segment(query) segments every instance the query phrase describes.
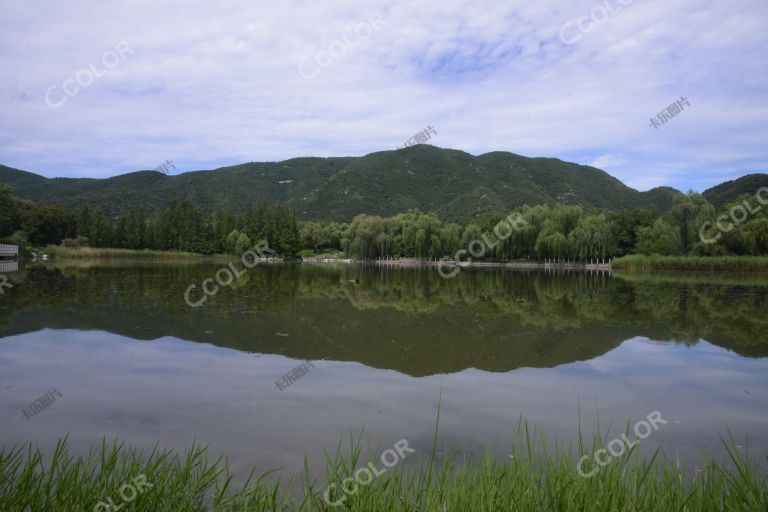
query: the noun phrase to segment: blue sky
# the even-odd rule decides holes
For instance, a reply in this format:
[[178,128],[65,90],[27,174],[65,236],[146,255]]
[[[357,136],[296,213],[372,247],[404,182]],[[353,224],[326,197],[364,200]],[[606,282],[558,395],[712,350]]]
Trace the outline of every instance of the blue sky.
[[[258,0],[68,2],[4,0],[0,9],[0,64],[7,74],[0,84],[0,163],[51,177],[104,177],[155,167],[170,159],[177,166],[171,174],[253,161],[274,161],[300,156],[354,156],[397,147],[430,124],[438,132],[429,143],[475,154],[501,150],[531,156],[548,156],[600,167],[640,191],[662,185],[701,191],[722,181],[768,169],[768,5],[764,0],[628,0],[507,2],[468,0],[389,2]],[[684,110],[655,129],[649,121],[681,97],[688,101]]]

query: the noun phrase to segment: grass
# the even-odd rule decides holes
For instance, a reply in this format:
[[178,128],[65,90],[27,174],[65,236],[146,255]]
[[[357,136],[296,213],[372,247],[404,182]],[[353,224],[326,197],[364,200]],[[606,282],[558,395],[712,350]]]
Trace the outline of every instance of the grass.
[[[647,460],[638,455],[635,446],[603,468],[591,478],[584,478],[576,471],[577,458],[557,444],[550,446],[544,437],[520,420],[509,456],[502,463],[490,452],[477,457],[449,455],[436,463],[437,429],[428,464],[409,469],[397,465],[334,507],[322,498],[329,484],[337,484],[378,456],[362,457],[360,438],[350,437],[347,452],[339,445],[334,456],[326,454],[326,476],[321,481],[312,476],[305,459],[303,477],[282,481],[276,473],[266,473],[254,479],[253,472],[244,485],[234,489],[225,459],[209,460],[205,448],[195,447],[183,455],[155,449],[146,456],[121,444],[104,442],[84,458],[68,455],[66,440],[60,442],[46,464],[41,453],[29,447],[0,450],[0,511],[91,511],[110,496],[119,507],[120,486],[143,474],[152,487],[121,509],[125,511],[313,511],[489,511],[507,510],[522,511],[768,511],[765,469],[741,454],[730,436],[722,438],[731,460],[726,465],[704,460],[694,472],[665,461],[658,451]],[[579,454],[592,454],[608,440],[596,437],[589,449],[580,441]]]
[[48,246],[44,251],[50,258],[69,259],[110,258],[140,258],[172,260],[205,258],[206,256],[201,254],[185,252],[171,251],[135,250],[126,249],[104,248],[93,248],[89,247],[73,248],[58,246]]
[[635,272],[670,271],[730,272],[768,272],[768,257],[760,256],[733,256],[711,257],[687,256],[655,256],[632,255],[612,260],[612,268]]

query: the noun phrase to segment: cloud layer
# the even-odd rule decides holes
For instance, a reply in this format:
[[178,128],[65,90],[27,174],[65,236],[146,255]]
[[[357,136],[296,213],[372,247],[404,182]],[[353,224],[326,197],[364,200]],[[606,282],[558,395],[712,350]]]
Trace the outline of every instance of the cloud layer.
[[[155,167],[170,159],[181,172],[254,161],[271,161],[306,155],[348,156],[395,148],[429,124],[438,132],[429,143],[477,154],[501,149],[529,156],[551,156],[600,167],[640,190],[662,185],[701,190],[727,179],[768,169],[768,33],[768,5],[765,1],[633,0],[506,2],[467,0],[384,2],[269,0],[220,0],[216,2],[145,1],[115,2],[5,2],[0,19],[0,62],[7,75],[0,85],[0,163],[49,176],[102,177]],[[649,120],[683,96],[691,106],[656,129]],[[128,45],[117,65],[110,54],[123,42]]]

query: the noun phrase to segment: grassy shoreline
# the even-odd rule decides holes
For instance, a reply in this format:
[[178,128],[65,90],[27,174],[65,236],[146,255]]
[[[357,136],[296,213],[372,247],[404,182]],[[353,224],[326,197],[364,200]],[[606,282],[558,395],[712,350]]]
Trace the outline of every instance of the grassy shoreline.
[[101,258],[137,258],[150,259],[173,260],[201,259],[222,257],[227,255],[205,255],[197,253],[173,251],[140,250],[109,248],[93,248],[89,247],[73,248],[58,246],[47,246],[44,253],[53,259],[78,259]]
[[[339,444],[335,456],[327,455],[325,479],[312,476],[305,460],[304,475],[285,481],[269,473],[250,479],[240,488],[233,488],[225,459],[209,460],[205,448],[194,447],[184,455],[155,449],[148,456],[120,444],[104,442],[85,457],[70,456],[65,441],[60,441],[50,458],[30,447],[0,449],[0,510],[111,510],[97,505],[113,498],[118,506],[122,485],[139,480],[150,483],[127,504],[132,511],[327,511],[422,511],[437,512],[466,510],[494,512],[498,510],[574,512],[588,510],[659,511],[767,510],[768,502],[765,469],[742,456],[732,439],[723,440],[731,459],[727,466],[704,460],[695,468],[682,468],[657,452],[649,460],[638,456],[636,445],[587,478],[576,469],[579,458],[557,444],[549,446],[544,436],[520,422],[508,458],[501,462],[489,452],[475,458],[450,455],[436,463],[437,444],[436,440],[427,464],[414,468],[393,467],[365,485],[359,485],[353,494],[338,494],[342,482],[379,457],[374,454],[363,456],[360,439],[350,438],[348,451]],[[591,456],[608,441],[596,439],[590,449],[579,442],[579,455]],[[338,502],[334,507],[324,498],[329,487],[336,489],[328,500]]]
[[[685,256],[656,256],[630,255],[614,259],[610,265],[555,264],[524,260],[509,262],[476,261],[466,265],[471,268],[609,268],[622,271],[642,273],[659,272],[745,272],[768,273],[768,256],[733,256],[711,257]],[[151,260],[167,260],[174,261],[236,258],[236,255],[207,255],[187,252],[81,247],[83,248],[70,248],[58,246],[48,246],[45,251],[51,259],[128,259],[137,258]],[[366,263],[387,266],[438,266],[439,262],[409,258],[398,260],[373,260],[367,261],[340,257],[339,253],[331,255],[318,255],[308,256],[304,259],[304,263],[315,264],[329,263],[338,264],[353,264]]]
[[653,256],[631,255],[612,260],[612,268],[630,272],[684,271],[689,272],[764,272],[768,273],[768,257],[752,256],[733,256],[711,257],[683,256]]

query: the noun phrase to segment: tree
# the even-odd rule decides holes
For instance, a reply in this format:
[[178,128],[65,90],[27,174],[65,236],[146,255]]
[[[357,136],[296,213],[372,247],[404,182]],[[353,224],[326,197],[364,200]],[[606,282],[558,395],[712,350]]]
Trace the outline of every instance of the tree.
[[301,246],[306,249],[311,249],[316,252],[322,247],[326,246],[328,244],[327,233],[321,223],[309,221],[310,222],[301,222],[299,225],[299,234]]
[[87,237],[91,242],[94,247],[106,247],[111,246],[112,242],[111,230],[109,224],[108,226],[105,220],[101,208],[97,207],[94,211],[92,217],[90,234]]
[[759,218],[747,222],[742,228],[744,240],[750,255],[759,256],[768,255],[768,219],[764,218]]
[[535,247],[535,251],[539,258],[556,258],[563,259],[569,256],[570,250],[567,237],[559,232],[549,229],[545,229],[539,233]]
[[294,211],[286,205],[278,204],[268,210],[267,221],[267,232],[269,247],[281,254],[287,256],[292,256],[298,253],[300,249],[300,237],[295,215]]
[[12,189],[9,185],[0,184],[0,237],[5,237],[14,233],[20,226],[20,214],[15,201],[11,194]]
[[604,214],[583,216],[579,221],[577,225],[571,232],[568,237],[573,256],[577,259],[602,258],[608,256],[610,250],[615,244],[612,236],[610,223]]
[[715,208],[701,195],[690,190],[687,195],[677,195],[673,200],[672,215],[671,213],[673,223],[679,228],[682,254],[688,254],[698,238],[698,234],[701,227],[705,222],[711,219],[715,216]]
[[268,214],[267,207],[264,201],[260,199],[256,203],[254,208],[249,208],[245,216],[245,223],[244,228],[251,240],[259,240],[268,239],[267,226]]
[[637,242],[638,231],[642,227],[648,227],[652,225],[654,221],[658,216],[653,210],[641,209],[637,209],[631,210],[623,209],[619,211],[610,213],[608,217],[612,231],[612,238],[616,244],[615,249],[615,254],[619,256],[634,253]]
[[343,249],[349,256],[366,259],[378,258],[387,254],[380,251],[391,250],[392,242],[389,225],[387,221],[378,216],[373,216],[365,214],[360,214],[353,219],[348,228],[345,236],[342,242]]
[[57,243],[73,234],[75,230],[73,218],[61,207],[56,205],[50,205],[40,208],[33,208],[28,211],[23,221],[24,229],[26,232],[30,243],[40,246]]
[[77,234],[79,237],[90,238],[92,229],[93,222],[90,210],[88,206],[84,205],[80,210],[77,219]]
[[640,228],[638,232],[637,252],[643,254],[674,255],[679,255],[682,247],[679,228],[664,219],[660,218],[653,222],[653,226]]
[[127,237],[127,216],[125,212],[121,210],[116,226],[114,230],[114,235],[112,245],[119,248],[125,248],[128,246]]
[[215,209],[209,223],[213,232],[214,243],[216,247],[216,250],[225,249],[225,241],[227,237],[233,230],[237,228],[240,223],[229,205],[223,205]]
[[233,230],[226,236],[225,247],[226,251],[232,254],[241,255],[253,247],[250,238],[244,233],[237,230]]

